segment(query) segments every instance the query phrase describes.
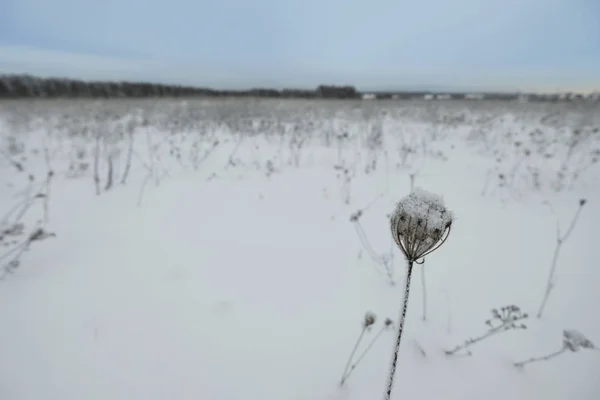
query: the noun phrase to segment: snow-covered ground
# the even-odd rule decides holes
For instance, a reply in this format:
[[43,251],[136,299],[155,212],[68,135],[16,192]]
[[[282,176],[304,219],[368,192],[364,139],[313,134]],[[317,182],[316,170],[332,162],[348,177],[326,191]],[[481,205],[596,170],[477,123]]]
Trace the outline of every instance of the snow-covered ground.
[[[406,266],[399,249],[393,246],[388,217],[395,203],[417,186],[441,195],[456,217],[448,241],[415,269],[392,399],[482,399],[598,400],[600,393],[600,351],[585,348],[517,369],[513,363],[562,350],[564,329],[575,329],[600,346],[597,233],[600,217],[600,124],[594,110],[568,109],[563,105],[524,105],[497,103],[285,102],[238,100],[210,101],[0,102],[0,212],[2,235],[0,254],[0,400],[128,399],[284,400],[377,399],[383,396],[396,336],[395,327],[383,331],[342,388],[338,383],[358,336],[367,310],[379,318],[365,335],[357,356],[379,332],[386,317],[399,321]],[[445,351],[488,332],[492,309],[511,305],[528,314],[526,329],[504,330],[468,347],[470,354],[446,355]],[[557,222],[564,236],[583,198],[587,201],[558,255],[554,284],[541,319],[536,317],[544,296],[557,241]],[[51,236],[37,236],[23,253],[21,247],[38,227]],[[114,185],[106,190],[110,158]],[[385,261],[391,257],[391,276],[386,275]],[[96,154],[99,183],[94,183]]]

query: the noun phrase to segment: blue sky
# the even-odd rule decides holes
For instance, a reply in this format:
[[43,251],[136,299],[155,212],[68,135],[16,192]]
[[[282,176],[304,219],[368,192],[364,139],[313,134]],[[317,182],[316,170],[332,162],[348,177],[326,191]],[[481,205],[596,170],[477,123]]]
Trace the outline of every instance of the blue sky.
[[311,87],[320,83],[353,84],[362,89],[397,88],[431,85],[452,88],[488,88],[550,90],[563,89],[600,89],[600,0],[215,0],[0,0],[0,72],[19,72],[90,79],[134,79],[222,87],[288,86]]

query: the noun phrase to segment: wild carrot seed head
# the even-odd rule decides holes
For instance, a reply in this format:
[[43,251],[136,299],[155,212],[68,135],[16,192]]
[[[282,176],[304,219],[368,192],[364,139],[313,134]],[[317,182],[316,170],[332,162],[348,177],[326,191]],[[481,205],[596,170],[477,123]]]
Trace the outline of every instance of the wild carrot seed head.
[[428,192],[417,187],[413,192],[404,198],[398,203],[390,221],[393,239],[409,261],[416,261],[433,251],[443,243],[449,233],[450,228],[453,221],[453,214],[445,207],[442,197]]

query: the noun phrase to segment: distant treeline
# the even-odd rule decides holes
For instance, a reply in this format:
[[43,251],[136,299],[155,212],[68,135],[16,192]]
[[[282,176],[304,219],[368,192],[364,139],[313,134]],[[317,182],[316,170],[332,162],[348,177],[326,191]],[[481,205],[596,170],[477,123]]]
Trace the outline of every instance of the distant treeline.
[[88,81],[60,78],[41,78],[28,75],[0,75],[0,98],[140,98],[163,97],[254,97],[277,98],[310,98],[357,99],[362,97],[353,86],[342,86],[322,85],[314,90],[292,89],[277,90],[260,88],[247,90],[218,90],[207,88],[178,85],[170,85],[147,82],[105,81]]
[[280,90],[264,88],[260,88],[245,90],[217,90],[208,88],[141,82],[87,81],[62,78],[42,78],[29,75],[0,75],[0,98],[142,98],[167,97],[247,97],[305,99],[394,99],[457,100],[461,99],[476,100],[515,100],[522,99],[528,101],[555,101],[600,100],[598,94],[586,97],[576,94],[545,95],[508,93],[436,93],[424,91],[384,92],[361,93],[352,86],[321,85],[312,90],[302,89],[284,89]]

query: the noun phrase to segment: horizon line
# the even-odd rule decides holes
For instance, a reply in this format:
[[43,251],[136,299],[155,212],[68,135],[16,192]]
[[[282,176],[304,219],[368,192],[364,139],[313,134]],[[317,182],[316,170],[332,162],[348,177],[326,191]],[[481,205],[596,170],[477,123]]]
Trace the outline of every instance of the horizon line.
[[121,79],[88,79],[75,77],[39,74],[24,72],[4,72],[0,71],[0,78],[25,76],[42,80],[49,79],[77,81],[88,83],[112,83],[145,84],[178,87],[219,92],[247,92],[257,90],[265,90],[281,92],[286,90],[309,91],[316,91],[321,86],[325,86],[337,88],[346,87],[352,87],[360,94],[376,93],[383,94],[402,94],[407,93],[430,94],[522,94],[542,95],[547,94],[591,94],[600,93],[600,87],[584,91],[574,90],[559,90],[549,91],[527,90],[512,88],[495,88],[491,86],[477,85],[469,87],[467,85],[452,87],[442,84],[411,84],[404,87],[387,88],[380,85],[369,88],[351,84],[341,84],[321,83],[309,86],[300,85],[254,86],[242,86],[225,88],[217,86],[177,83],[168,82],[158,79],[151,80]]

